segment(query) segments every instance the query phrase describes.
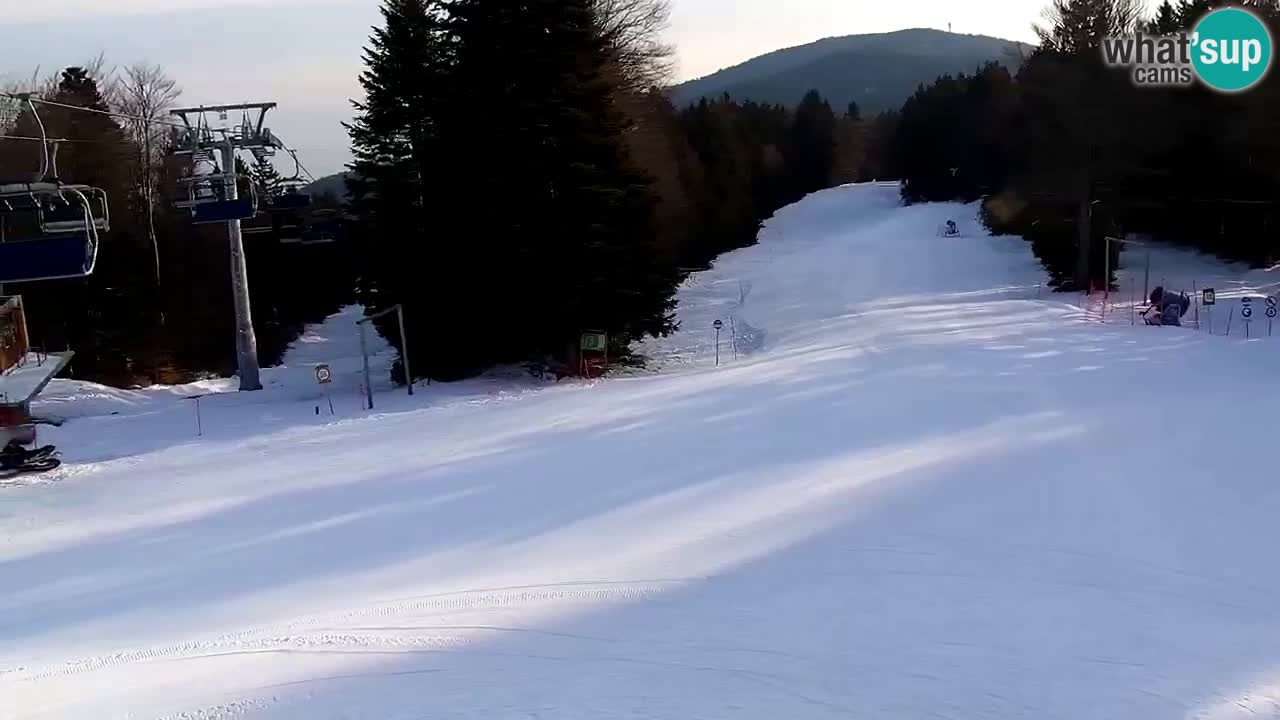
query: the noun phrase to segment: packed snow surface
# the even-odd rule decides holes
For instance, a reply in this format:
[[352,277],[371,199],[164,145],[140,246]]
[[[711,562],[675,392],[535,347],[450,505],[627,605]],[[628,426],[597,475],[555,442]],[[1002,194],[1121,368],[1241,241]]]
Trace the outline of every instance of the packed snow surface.
[[[406,392],[379,384],[374,411],[362,409],[354,309],[311,330],[260,394],[230,394],[231,381],[125,392],[59,380],[36,410],[69,419],[43,436],[64,448],[66,467],[0,487],[0,718],[669,718],[898,718],[1280,718],[1280,495],[1271,422],[1279,367],[1275,342],[1097,320],[1078,296],[1050,294],[1025,242],[983,234],[969,205],[900,206],[894,186],[862,185],[824,191],[778,213],[755,246],[729,254],[681,288],[681,332],[643,345],[650,369],[600,382],[545,383],[515,374]],[[312,377],[315,362],[332,362],[337,377],[326,393]],[[383,384],[392,352],[378,345],[374,378]],[[936,228],[954,217],[965,236],[942,239]],[[716,368],[714,319],[724,320]]]

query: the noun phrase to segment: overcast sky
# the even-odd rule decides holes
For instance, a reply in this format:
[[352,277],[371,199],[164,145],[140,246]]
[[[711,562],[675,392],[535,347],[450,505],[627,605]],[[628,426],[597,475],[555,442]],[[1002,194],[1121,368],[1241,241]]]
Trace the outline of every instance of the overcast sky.
[[[349,157],[346,134],[339,123],[350,117],[350,98],[357,97],[362,48],[379,17],[375,0],[0,0],[6,7],[0,18],[0,75],[9,79],[29,77],[38,66],[43,73],[105,53],[110,64],[123,65],[142,60],[163,65],[185,90],[181,102],[191,105],[272,100],[281,105],[269,118],[269,125],[302,155],[310,170],[317,175],[338,172]],[[1047,0],[674,0],[669,39],[678,47],[679,79],[697,77],[775,49],[802,44],[824,37],[922,27],[953,30],[1025,41],[1033,39],[1031,28]]]

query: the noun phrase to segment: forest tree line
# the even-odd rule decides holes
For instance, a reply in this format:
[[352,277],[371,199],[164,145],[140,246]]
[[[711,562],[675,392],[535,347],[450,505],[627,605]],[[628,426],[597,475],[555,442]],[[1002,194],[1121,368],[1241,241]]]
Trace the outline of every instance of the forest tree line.
[[1167,36],[1191,28],[1213,7],[1243,4],[1264,18],[1275,38],[1280,18],[1275,0],[1225,3],[1206,0],[1165,1],[1149,16],[1140,0],[1053,0],[1038,31],[1039,44],[1013,73],[995,63],[966,76],[940,78],[906,102],[892,150],[902,174],[904,199],[913,201],[984,199],[983,216],[993,232],[1019,234],[1030,241],[1061,290],[1101,288],[1104,282],[1106,237],[1143,234],[1186,244],[1226,257],[1261,264],[1273,264],[1280,255],[1280,135],[1276,134],[1280,81],[1274,73],[1246,92],[1228,95],[1202,87],[1140,87],[1131,82],[1126,69],[1106,67],[1100,47],[1104,38],[1144,33]]

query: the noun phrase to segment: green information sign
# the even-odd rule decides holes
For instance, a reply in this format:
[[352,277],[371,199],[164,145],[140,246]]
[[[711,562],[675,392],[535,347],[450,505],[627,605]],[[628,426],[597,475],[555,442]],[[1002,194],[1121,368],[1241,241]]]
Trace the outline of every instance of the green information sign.
[[607,336],[603,333],[589,333],[582,333],[580,349],[584,351],[603,352],[607,349]]

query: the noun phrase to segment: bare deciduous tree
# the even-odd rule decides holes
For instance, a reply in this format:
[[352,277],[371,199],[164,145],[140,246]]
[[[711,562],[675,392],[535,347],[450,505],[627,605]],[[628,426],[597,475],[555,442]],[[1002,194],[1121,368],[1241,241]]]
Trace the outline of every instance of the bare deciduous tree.
[[1032,26],[1040,41],[1040,49],[1053,52],[1072,53],[1095,49],[1100,47],[1104,38],[1131,34],[1143,20],[1145,11],[1143,0],[1055,0],[1042,12],[1046,24]]
[[113,107],[133,119],[124,120],[124,129],[131,139],[135,158],[131,169],[134,191],[145,213],[148,238],[153,247],[156,282],[160,282],[160,258],[154,220],[155,193],[165,126],[157,123],[163,119],[181,93],[175,81],[166,75],[161,66],[142,63],[125,67],[117,85]]
[[671,76],[673,69],[673,47],[661,39],[670,17],[669,0],[596,0],[596,17],[600,32],[613,50],[616,64],[627,89],[641,93],[665,83]]

